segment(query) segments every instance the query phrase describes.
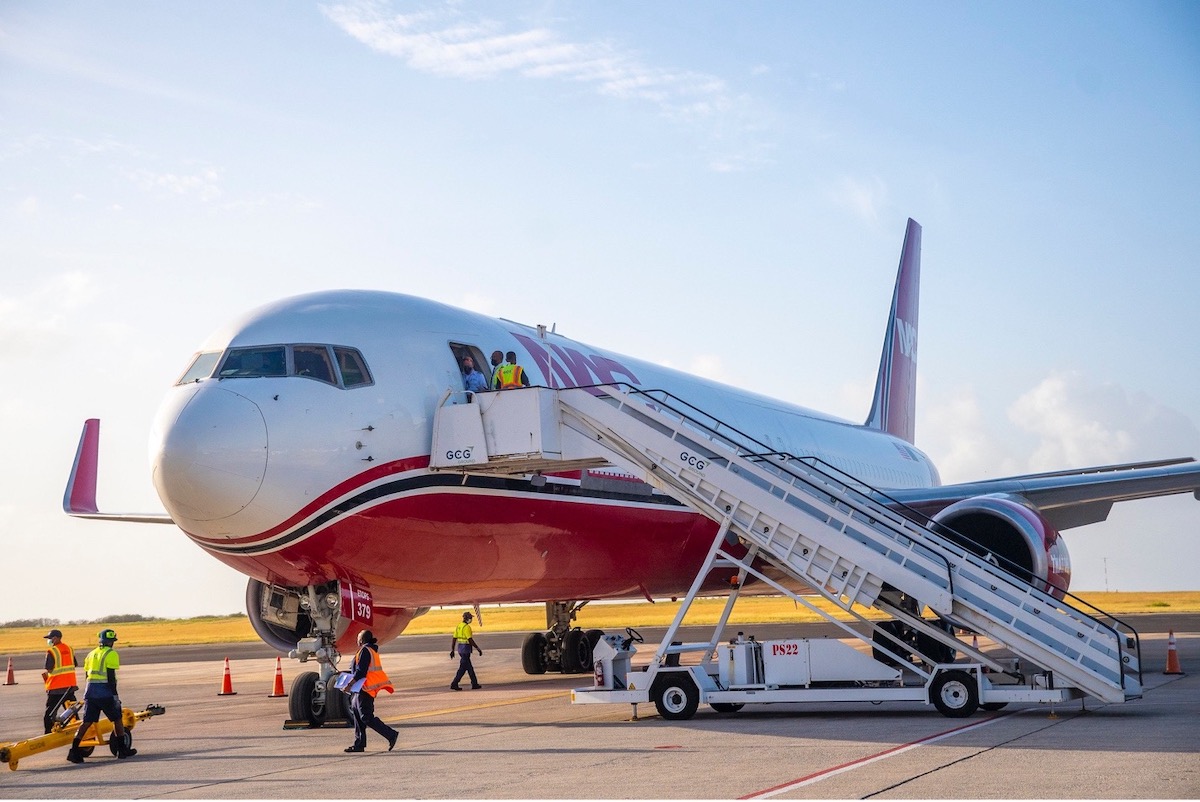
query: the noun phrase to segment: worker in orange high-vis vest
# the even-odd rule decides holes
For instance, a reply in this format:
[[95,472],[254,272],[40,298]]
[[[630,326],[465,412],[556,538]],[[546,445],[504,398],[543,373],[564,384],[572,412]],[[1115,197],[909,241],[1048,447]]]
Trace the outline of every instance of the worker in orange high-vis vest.
[[514,351],[508,351],[505,356],[506,362],[495,369],[494,378],[494,389],[506,389],[525,386],[531,386],[523,368],[516,363],[516,355]]
[[44,722],[45,733],[50,733],[53,726],[56,712],[65,701],[76,701],[75,692],[78,688],[76,673],[77,662],[72,649],[62,641],[62,632],[57,629],[52,629],[44,636],[49,646],[45,661],[45,668],[42,675],[47,695]]
[[350,753],[365,751],[367,728],[373,729],[388,741],[388,751],[392,751],[400,734],[376,716],[374,706],[376,696],[381,690],[393,694],[394,688],[383,670],[376,639],[370,630],[364,630],[359,633],[357,641],[359,649],[351,665],[351,683],[349,689],[351,696],[351,712],[354,723],[355,737],[354,744],[343,751]]

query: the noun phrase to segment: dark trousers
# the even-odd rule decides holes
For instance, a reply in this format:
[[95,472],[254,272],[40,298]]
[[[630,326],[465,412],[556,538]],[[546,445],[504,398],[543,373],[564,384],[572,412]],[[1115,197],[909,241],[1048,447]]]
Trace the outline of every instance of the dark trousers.
[[473,687],[479,685],[471,660],[471,649],[469,645],[463,644],[459,644],[458,649],[460,660],[458,669],[451,684],[453,686],[457,686],[464,675],[469,675]]
[[59,704],[65,700],[76,701],[75,688],[67,688],[63,689],[54,689],[47,692],[46,707],[44,717],[44,727],[47,734],[51,732],[55,719],[54,713]]
[[365,748],[366,742],[367,728],[372,729],[390,742],[398,733],[376,716],[374,708],[375,700],[370,694],[363,692],[356,692],[351,699],[351,712],[354,724],[355,738],[354,747]]

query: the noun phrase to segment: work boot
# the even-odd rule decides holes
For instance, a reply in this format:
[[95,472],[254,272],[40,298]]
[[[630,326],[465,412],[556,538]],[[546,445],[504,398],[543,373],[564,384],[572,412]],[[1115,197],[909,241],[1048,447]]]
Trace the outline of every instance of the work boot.
[[84,758],[77,746],[73,744],[68,753],[66,759],[70,762],[77,764],[81,764],[84,763]]
[[137,749],[120,744],[118,748],[117,759],[124,759],[132,757],[137,754]]

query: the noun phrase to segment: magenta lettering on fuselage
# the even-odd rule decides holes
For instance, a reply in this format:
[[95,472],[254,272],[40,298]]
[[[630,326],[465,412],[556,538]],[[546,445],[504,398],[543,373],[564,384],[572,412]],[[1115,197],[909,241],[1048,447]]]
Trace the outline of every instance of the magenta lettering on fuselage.
[[524,346],[543,375],[549,377],[553,374],[554,384],[563,387],[574,387],[625,381],[638,386],[640,381],[632,371],[613,359],[599,355],[585,356],[577,350],[556,345],[549,345],[550,351],[538,340],[519,333],[512,333]]

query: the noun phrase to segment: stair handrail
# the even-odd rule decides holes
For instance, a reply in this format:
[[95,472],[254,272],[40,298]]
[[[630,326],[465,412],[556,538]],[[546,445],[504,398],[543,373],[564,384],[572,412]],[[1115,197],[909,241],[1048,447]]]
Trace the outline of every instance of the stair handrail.
[[[1134,628],[1095,606],[1044,580],[1038,580],[1064,595],[1061,599],[999,566],[989,563],[961,545],[939,533],[934,527],[950,531],[967,542],[974,542],[970,538],[899,501],[817,456],[800,457],[772,449],[755,438],[666,390],[638,388],[624,381],[584,386],[577,389],[610,388],[622,395],[643,396],[652,400],[651,407],[656,410],[669,410],[679,421],[709,440],[722,441],[740,457],[748,461],[761,460],[775,472],[781,472],[817,491],[822,491],[808,476],[787,466],[788,461],[801,462],[822,477],[836,483],[874,507],[846,501],[847,506],[872,519],[878,519],[877,508],[900,517],[899,530],[888,529],[912,542],[928,549],[931,544],[960,557],[971,557],[981,560],[978,566],[1000,581],[1025,594],[1034,593],[1042,603],[1052,605],[1065,614],[1069,610],[1111,633],[1120,653],[1121,632],[1096,616],[1065,601],[1069,597],[1130,631],[1134,637],[1140,673],[1140,641]],[[905,532],[905,524],[913,525],[929,543],[923,542]],[[953,572],[946,557],[931,548],[932,553],[946,563],[952,591]],[[747,450],[746,442],[762,447],[763,451]],[[890,505],[911,512],[913,517],[900,514]],[[771,456],[782,457],[780,463],[765,461]],[[1024,573],[1029,572],[1009,560],[1001,558]],[[1120,672],[1121,687],[1126,687],[1124,670]],[[731,432],[744,442],[739,442],[721,429]],[[834,471],[851,481],[846,481],[833,476]],[[696,415],[712,420],[711,426]],[[692,415],[682,410],[680,406],[692,410]],[[890,504],[883,504],[878,499],[886,499]]]

